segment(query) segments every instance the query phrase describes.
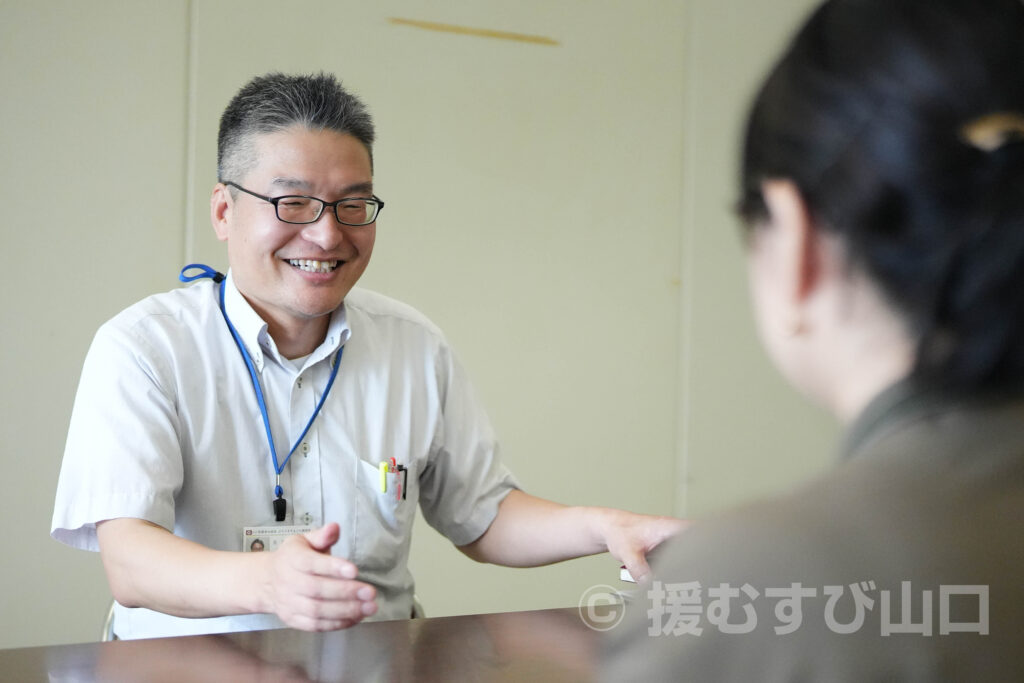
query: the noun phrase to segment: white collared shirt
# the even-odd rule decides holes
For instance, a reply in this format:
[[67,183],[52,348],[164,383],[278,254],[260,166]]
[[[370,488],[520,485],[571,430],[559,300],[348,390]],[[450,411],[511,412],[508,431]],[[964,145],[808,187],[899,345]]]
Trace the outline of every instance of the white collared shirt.
[[[225,309],[250,354],[261,381],[279,462],[283,461],[308,421],[328,381],[337,349],[344,347],[338,375],[321,412],[280,476],[290,525],[320,526],[333,520],[341,525],[341,538],[331,551],[356,563],[361,579],[379,587],[377,619],[408,617],[412,603],[413,580],[407,566],[413,518],[418,503],[427,521],[458,546],[474,541],[490,526],[502,498],[517,485],[501,462],[492,428],[462,369],[440,331],[415,309],[378,294],[355,288],[331,318],[325,341],[297,367],[279,354],[265,324],[236,289],[230,274],[225,281]],[[75,402],[57,492],[51,535],[77,548],[97,550],[95,523],[114,518],[142,518],[213,549],[241,551],[243,527],[275,525],[272,506],[275,473],[250,375],[218,307],[218,285],[208,281],[146,298],[100,327],[87,356]],[[132,638],[274,628],[283,624],[270,614],[206,619],[182,619],[144,609],[118,607],[115,619],[118,637]],[[397,497],[395,484],[381,494],[379,464],[392,458],[409,469],[404,501]]]

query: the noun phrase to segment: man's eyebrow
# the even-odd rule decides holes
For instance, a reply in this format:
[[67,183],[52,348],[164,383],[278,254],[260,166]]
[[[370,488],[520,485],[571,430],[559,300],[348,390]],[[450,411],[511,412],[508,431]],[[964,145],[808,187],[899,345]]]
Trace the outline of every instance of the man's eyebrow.
[[311,186],[307,181],[292,177],[276,177],[271,180],[271,185],[275,187],[279,187],[309,191]]
[[[271,186],[307,192],[311,192],[312,186],[309,182],[298,178],[290,177],[274,177],[271,182]],[[364,182],[347,186],[341,189],[339,193],[339,197],[345,197],[366,194],[372,194],[373,185],[372,182]]]
[[365,182],[351,185],[344,188],[340,191],[340,196],[344,197],[360,195],[368,195],[372,194],[373,186],[372,182]]

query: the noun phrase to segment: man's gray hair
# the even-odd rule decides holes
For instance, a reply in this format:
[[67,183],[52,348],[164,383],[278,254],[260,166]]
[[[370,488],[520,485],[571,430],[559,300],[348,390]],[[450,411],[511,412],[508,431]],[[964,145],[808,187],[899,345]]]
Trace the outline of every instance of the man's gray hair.
[[288,75],[280,73],[271,73],[252,79],[233,97],[221,117],[218,138],[218,179],[239,181],[258,163],[252,143],[254,135],[276,132],[297,125],[302,125],[312,130],[326,129],[353,136],[365,146],[372,160],[372,146],[375,136],[372,119],[366,107],[356,96],[345,90],[334,75],[322,73],[307,75]]

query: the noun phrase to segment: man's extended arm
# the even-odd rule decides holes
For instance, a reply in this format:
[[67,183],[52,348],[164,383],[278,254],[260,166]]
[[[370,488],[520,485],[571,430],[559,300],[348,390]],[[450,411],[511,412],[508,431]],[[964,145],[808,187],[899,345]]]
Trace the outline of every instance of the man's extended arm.
[[663,541],[687,527],[687,522],[676,518],[641,515],[609,508],[589,507],[567,507],[514,489],[501,503],[496,517],[486,532],[478,540],[458,548],[466,555],[478,561],[508,566],[537,566],[607,551],[620,561],[638,581],[643,581],[651,573],[645,555]]

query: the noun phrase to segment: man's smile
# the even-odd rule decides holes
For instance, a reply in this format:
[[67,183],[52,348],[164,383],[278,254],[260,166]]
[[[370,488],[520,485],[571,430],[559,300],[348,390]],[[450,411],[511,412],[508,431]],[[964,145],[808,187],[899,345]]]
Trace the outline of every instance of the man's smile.
[[304,259],[287,259],[287,262],[292,266],[307,272],[316,273],[326,273],[331,272],[344,262],[337,260],[329,260],[325,261]]

